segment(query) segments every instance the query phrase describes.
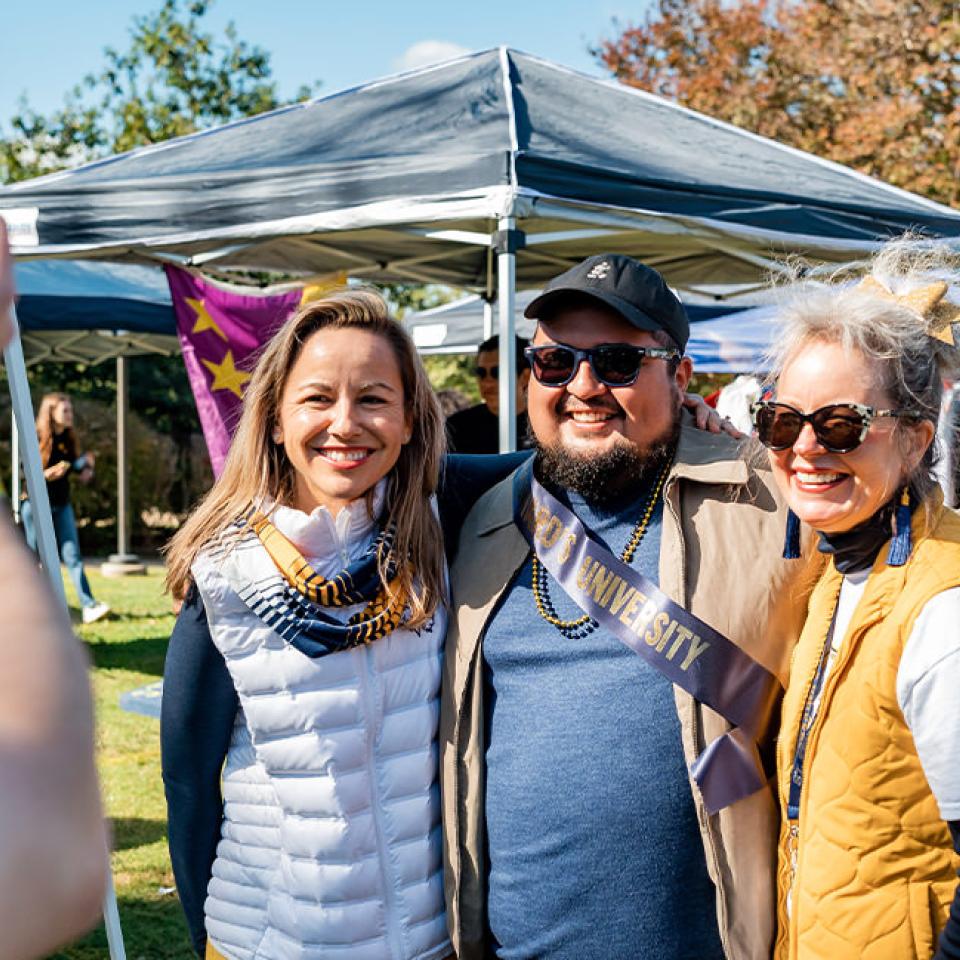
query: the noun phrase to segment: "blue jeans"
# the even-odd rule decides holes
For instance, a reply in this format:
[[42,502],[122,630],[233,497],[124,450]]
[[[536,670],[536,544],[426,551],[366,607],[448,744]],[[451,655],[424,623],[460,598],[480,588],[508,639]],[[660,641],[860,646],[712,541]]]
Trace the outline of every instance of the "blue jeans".
[[[82,607],[90,607],[96,603],[91,591],[84,569],[79,546],[75,517],[72,505],[68,503],[64,506],[51,506],[52,519],[61,560],[67,568]],[[21,514],[26,540],[30,548],[36,552],[37,542],[30,501],[24,501],[21,505]]]

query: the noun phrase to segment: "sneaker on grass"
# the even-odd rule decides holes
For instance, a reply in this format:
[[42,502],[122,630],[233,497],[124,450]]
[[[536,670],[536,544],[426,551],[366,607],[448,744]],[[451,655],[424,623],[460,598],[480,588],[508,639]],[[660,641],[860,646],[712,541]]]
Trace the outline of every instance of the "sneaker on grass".
[[98,602],[90,606],[87,606],[82,609],[82,620],[84,624],[89,624],[98,621],[107,615],[110,611],[110,606],[103,602]]

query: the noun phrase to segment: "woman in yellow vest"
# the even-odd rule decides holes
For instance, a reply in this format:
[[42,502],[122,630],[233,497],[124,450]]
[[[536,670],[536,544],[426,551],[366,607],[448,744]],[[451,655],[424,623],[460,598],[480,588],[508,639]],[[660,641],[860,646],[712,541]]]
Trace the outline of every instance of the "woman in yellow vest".
[[807,621],[795,653],[778,746],[778,779],[783,822],[778,869],[778,960],[898,960],[960,957],[960,899],[957,876],[960,840],[960,518],[944,506],[932,472],[938,454],[933,443],[942,395],[941,369],[952,351],[951,323],[960,313],[947,299],[945,257],[915,254],[908,242],[889,244],[860,285],[804,285],[785,305],[773,369],[774,396],[754,406],[757,437],[768,449],[775,477],[791,509],[784,556],[798,556],[800,521],[812,527],[828,562],[811,598]]

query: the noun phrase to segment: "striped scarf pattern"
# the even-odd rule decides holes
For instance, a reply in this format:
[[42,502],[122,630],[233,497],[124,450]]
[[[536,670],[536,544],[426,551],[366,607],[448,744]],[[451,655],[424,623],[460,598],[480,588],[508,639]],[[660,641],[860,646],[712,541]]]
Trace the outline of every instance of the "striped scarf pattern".
[[[328,579],[317,573],[294,545],[256,506],[252,506],[238,523],[250,532],[236,548],[241,551],[245,582],[233,584],[240,598],[263,623],[306,655],[315,658],[373,642],[389,634],[403,622],[407,605],[392,556],[393,536],[389,528],[381,531],[364,554],[335,576]],[[352,606],[365,602],[365,607],[344,623],[331,616],[326,609]],[[387,558],[389,589],[384,586],[379,573],[381,558]]]

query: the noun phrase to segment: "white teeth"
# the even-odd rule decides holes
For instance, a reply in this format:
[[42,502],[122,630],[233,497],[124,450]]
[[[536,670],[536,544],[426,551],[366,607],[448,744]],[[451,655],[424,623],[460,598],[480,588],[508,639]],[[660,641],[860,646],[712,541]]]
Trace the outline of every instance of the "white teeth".
[[572,411],[569,415],[577,422],[589,423],[602,422],[612,418],[613,414],[601,411]]
[[367,456],[367,452],[363,450],[351,451],[325,449],[321,453],[328,459],[339,462],[348,461],[358,461],[362,460]]
[[797,471],[796,476],[801,483],[820,484],[832,483],[843,478],[843,474],[833,473],[808,473]]

